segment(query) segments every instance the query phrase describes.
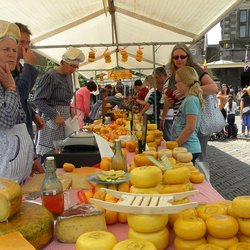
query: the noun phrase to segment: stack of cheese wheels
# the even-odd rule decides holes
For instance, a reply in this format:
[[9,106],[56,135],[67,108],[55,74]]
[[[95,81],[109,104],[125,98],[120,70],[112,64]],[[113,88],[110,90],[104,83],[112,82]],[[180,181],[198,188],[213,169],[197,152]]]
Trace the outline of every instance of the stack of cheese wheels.
[[153,243],[147,240],[135,239],[129,239],[127,240],[121,241],[115,245],[113,249],[112,250],[146,250],[157,250],[157,249]]
[[147,240],[153,243],[157,249],[158,250],[162,250],[166,249],[169,243],[169,234],[168,230],[166,226],[168,222],[168,216],[167,214],[161,215],[157,215],[137,214],[128,214],[127,218],[128,220],[129,229],[128,236],[129,239],[134,239]]
[[236,235],[238,232],[239,226],[237,220],[233,217],[229,215],[214,215],[206,219],[207,231],[207,239],[208,243],[214,244],[221,247],[228,249],[231,246],[238,242],[238,239]]
[[176,236],[174,240],[174,244],[175,250],[192,250],[196,247],[207,242],[205,237],[206,231],[206,225],[204,221],[200,218],[196,216],[181,216],[175,221],[174,226],[174,231]]
[[98,250],[96,249],[105,250],[112,250],[115,245],[117,244],[117,240],[116,238],[112,233],[104,231],[92,231],[83,234],[79,236],[76,242],[76,250]]
[[232,202],[232,211],[233,215],[237,216],[237,218],[239,226],[239,236],[238,234],[239,241],[250,242],[250,196],[239,196],[235,198],[234,198]]
[[162,138],[157,138],[157,141],[155,136],[155,132],[157,129],[157,124],[147,124],[147,135],[146,139],[147,145],[149,148],[157,150],[158,148],[158,147],[161,143]]
[[132,193],[145,194],[159,194],[161,188],[160,184],[162,179],[162,173],[161,169],[155,166],[141,166],[143,167],[138,167],[133,169],[130,174],[130,181],[132,185],[130,189],[131,194]]
[[189,179],[190,171],[188,167],[175,167],[177,168],[172,168],[165,171],[163,177],[163,183],[161,191],[161,193],[165,194],[170,193],[175,193],[188,191],[193,189],[193,187],[192,183],[189,182]]

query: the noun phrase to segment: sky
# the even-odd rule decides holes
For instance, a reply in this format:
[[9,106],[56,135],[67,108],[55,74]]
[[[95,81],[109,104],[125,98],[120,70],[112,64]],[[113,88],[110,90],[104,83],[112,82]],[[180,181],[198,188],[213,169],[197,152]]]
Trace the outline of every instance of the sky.
[[221,32],[220,23],[219,23],[211,29],[207,34],[208,40],[208,44],[210,45],[214,44],[218,44],[221,39]]

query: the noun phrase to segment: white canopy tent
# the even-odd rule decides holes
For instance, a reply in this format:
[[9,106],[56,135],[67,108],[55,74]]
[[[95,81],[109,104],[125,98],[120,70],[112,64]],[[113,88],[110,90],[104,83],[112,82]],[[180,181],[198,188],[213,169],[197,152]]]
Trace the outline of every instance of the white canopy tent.
[[224,60],[220,60],[218,61],[214,61],[206,64],[207,68],[243,68],[244,66],[244,62],[237,62]]
[[[194,43],[203,37],[204,34],[208,31],[240,4],[243,0],[173,0],[77,0],[11,0],[5,1],[1,0],[0,13],[1,19],[7,20],[13,22],[21,22],[29,26],[32,32],[32,43],[37,52],[58,63],[61,59],[61,56],[70,45],[78,47],[82,49],[86,56],[86,61],[80,66],[81,73],[87,77],[93,76],[93,70],[98,70],[111,69],[118,66],[128,69],[141,69],[143,73],[150,74],[154,66],[164,65],[168,62],[171,49],[177,42]],[[118,51],[122,48],[126,48],[129,57],[127,62],[121,62],[121,57]],[[90,64],[87,59],[90,48],[96,49],[96,60]],[[136,52],[139,46],[143,47],[143,58],[142,62],[137,62],[135,58]],[[111,54],[111,63],[105,63],[103,54],[107,47]]]

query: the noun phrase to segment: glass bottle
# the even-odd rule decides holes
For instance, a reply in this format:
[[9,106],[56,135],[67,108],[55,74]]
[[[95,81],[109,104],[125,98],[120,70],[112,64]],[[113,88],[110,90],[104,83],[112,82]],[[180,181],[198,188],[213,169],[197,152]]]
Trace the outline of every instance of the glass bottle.
[[62,184],[58,178],[57,179],[56,171],[55,160],[53,156],[51,156],[46,158],[45,165],[46,169],[45,170],[45,177],[42,184],[41,189],[41,197],[43,206],[44,206],[54,215],[60,215],[64,210],[64,199],[63,188]]
[[115,150],[114,156],[112,157],[111,162],[111,169],[116,170],[122,170],[126,172],[127,172],[127,162],[122,152],[121,145],[121,141],[117,139],[116,139],[114,144]]

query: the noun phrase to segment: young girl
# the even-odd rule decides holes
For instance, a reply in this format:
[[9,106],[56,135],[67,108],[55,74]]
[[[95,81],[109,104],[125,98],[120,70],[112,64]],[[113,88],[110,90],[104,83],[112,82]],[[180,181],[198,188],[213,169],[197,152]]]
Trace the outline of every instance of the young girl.
[[185,66],[178,69],[176,72],[175,78],[176,86],[179,91],[185,98],[180,107],[178,111],[174,120],[173,127],[173,136],[179,145],[187,148],[189,152],[193,153],[193,164],[201,152],[201,148],[199,140],[197,136],[198,131],[200,125],[201,113],[205,106],[199,81],[199,78],[194,68],[189,66]]
[[235,113],[237,109],[237,105],[235,101],[234,102],[233,97],[234,96],[230,95],[228,96],[228,100],[224,108],[227,113],[228,131],[228,138],[236,138],[237,136],[237,132],[235,126]]

